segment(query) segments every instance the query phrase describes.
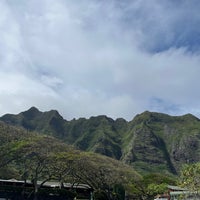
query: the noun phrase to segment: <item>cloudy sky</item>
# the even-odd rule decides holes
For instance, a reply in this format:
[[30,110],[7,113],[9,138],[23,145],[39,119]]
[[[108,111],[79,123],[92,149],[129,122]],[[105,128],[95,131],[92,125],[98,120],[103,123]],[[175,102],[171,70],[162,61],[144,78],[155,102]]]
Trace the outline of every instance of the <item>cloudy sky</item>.
[[7,113],[17,113],[35,106],[44,111],[56,109],[67,119],[95,116],[103,114],[113,118],[123,117],[129,121],[137,114],[146,110],[167,113],[171,115],[179,115],[190,113],[200,117],[200,94],[199,90],[200,82],[200,0],[194,0],[58,0],[0,0],[0,115]]

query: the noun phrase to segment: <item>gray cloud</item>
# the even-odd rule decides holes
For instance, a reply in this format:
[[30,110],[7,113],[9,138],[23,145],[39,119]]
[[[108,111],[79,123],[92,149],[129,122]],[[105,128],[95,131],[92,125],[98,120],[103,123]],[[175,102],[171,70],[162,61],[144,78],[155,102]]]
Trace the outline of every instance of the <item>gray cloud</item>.
[[200,57],[199,52],[199,41],[197,36],[200,30],[198,26],[200,19],[199,11],[200,3],[194,0],[189,1],[159,1],[151,0],[147,2],[143,0],[123,1],[112,0],[108,1],[94,1],[88,0],[79,2],[59,0],[34,0],[17,2],[13,0],[1,0],[0,5],[0,99],[0,115],[9,112],[19,112],[34,105],[42,110],[57,109],[65,118],[70,119],[76,117],[87,117],[94,115],[105,114],[113,118],[123,117],[129,120],[136,114],[145,110],[151,110],[176,115],[191,112],[199,116],[200,107],[198,89],[199,82],[198,78]]

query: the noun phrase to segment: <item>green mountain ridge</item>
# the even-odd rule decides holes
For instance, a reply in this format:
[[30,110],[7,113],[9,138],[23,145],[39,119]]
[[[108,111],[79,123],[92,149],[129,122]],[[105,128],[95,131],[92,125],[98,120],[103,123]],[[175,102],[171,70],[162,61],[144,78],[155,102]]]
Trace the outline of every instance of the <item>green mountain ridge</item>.
[[81,150],[102,154],[119,160],[132,166],[140,172],[144,173],[149,172],[160,172],[168,174],[177,174],[184,163],[192,163],[200,161],[200,120],[196,117],[190,114],[188,114],[181,116],[171,116],[166,114],[146,111],[135,116],[134,119],[129,122],[121,118],[114,120],[104,115],[89,118],[89,119],[82,118],[69,121],[65,120],[55,109],[47,112],[40,112],[37,108],[33,107],[28,110],[15,115],[7,114],[1,117],[0,120],[8,124],[20,127],[22,127],[31,131],[36,131],[42,134],[50,135],[63,140],[65,143],[73,145]]

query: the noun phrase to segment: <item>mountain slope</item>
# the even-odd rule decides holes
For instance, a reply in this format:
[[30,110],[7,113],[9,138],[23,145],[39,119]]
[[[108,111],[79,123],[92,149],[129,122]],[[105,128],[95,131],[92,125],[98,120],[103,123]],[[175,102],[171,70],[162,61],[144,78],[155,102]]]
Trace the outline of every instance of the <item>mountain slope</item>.
[[27,111],[14,115],[8,114],[1,117],[0,120],[16,126],[21,126],[26,129],[54,136],[61,139],[67,143],[72,144],[82,150],[96,152],[120,160],[131,165],[139,171],[142,172],[156,172],[171,173],[175,174],[179,171],[182,164],[200,161],[200,120],[194,116],[190,114],[178,117],[170,116],[165,114],[152,112],[147,111],[136,116],[132,121],[128,122],[123,119],[118,119],[114,120],[104,115],[100,116],[92,117],[88,119],[82,118],[69,121],[63,119],[58,112],[54,110],[47,112],[41,112],[36,108],[32,107]]
[[63,124],[65,120],[60,115],[57,111],[53,110],[48,112],[42,112],[37,109],[38,108],[32,107],[30,109],[24,112],[22,112],[17,115],[7,114],[2,117],[1,120],[11,125],[20,126],[31,131],[38,131],[46,134],[53,135],[57,137],[62,138],[62,137],[64,133],[64,124]]
[[126,127],[126,121],[118,118],[117,123],[109,117],[103,116],[92,117],[88,120],[84,118],[81,118],[77,120],[68,121],[64,120],[60,114],[57,111],[53,110],[46,112],[40,112],[37,108],[33,107],[28,110],[17,115],[7,114],[1,117],[0,120],[8,124],[17,126],[22,127],[31,131],[34,131],[53,136],[64,140],[66,143],[75,145],[77,147],[82,150],[92,151],[98,153],[112,157],[120,160],[122,154],[120,145],[121,137],[117,131]]
[[140,170],[144,167],[147,167],[146,163],[148,163],[148,167],[149,171],[157,169],[157,170],[168,171],[172,173],[177,173],[183,163],[187,163],[196,162],[200,161],[200,152],[199,154],[200,146],[199,147],[200,139],[200,121],[195,117],[191,115],[187,115],[179,117],[173,117],[165,114],[148,112],[145,112],[141,114],[136,116],[129,124],[129,128],[124,139],[124,149],[123,160],[132,164]]
[[[51,136],[43,135],[27,131],[27,130],[0,122],[0,178],[7,179],[31,180],[34,184],[38,185],[38,181],[44,182],[48,180],[63,182],[74,181],[77,183],[82,183],[87,184],[95,190],[103,189],[108,186],[112,187],[116,184],[128,183],[134,181],[139,181],[141,177],[133,168],[121,162],[111,158],[94,153],[81,151],[76,149],[70,145],[68,145],[57,139]],[[31,194],[33,191],[29,190]]]

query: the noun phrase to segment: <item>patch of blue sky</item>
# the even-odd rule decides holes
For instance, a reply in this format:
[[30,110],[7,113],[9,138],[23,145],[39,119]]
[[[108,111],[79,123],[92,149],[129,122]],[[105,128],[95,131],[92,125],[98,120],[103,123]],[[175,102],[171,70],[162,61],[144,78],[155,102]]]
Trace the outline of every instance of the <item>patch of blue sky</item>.
[[182,114],[182,110],[181,106],[168,101],[158,97],[152,97],[150,100],[149,105],[150,103],[149,108],[151,109],[150,111],[160,112],[165,113],[172,115],[178,115]]
[[146,5],[144,1],[134,1],[134,3],[130,3],[130,6],[123,4],[121,19],[121,24],[123,28],[131,32],[136,32],[140,33],[138,38],[141,42],[140,44],[140,48],[147,51],[151,53],[155,53],[165,51],[171,48],[181,48],[183,47],[192,52],[200,50],[200,16],[199,12],[200,8],[200,1],[193,0],[189,1],[176,1],[172,0],[166,1],[156,1],[152,0],[147,2]]
[[164,34],[164,30],[160,30],[157,32],[154,31],[156,30],[152,30],[153,34],[151,35],[149,39],[155,42],[151,42],[148,50],[152,52],[156,52],[165,51],[171,48],[184,48],[192,52],[200,51],[200,25],[199,27],[200,22],[200,18],[197,20],[192,21],[185,23],[187,22],[179,22],[183,24],[176,24],[178,25],[173,27],[169,27],[169,30],[171,30],[171,32],[167,30],[166,34],[165,32]]
[[193,53],[200,52],[200,33],[198,32],[193,32],[189,34],[179,35],[177,35],[172,41],[168,42],[166,42],[164,37],[160,37],[160,39],[156,39],[153,44],[151,44],[141,47],[143,49],[151,53],[158,53],[166,51],[170,49],[178,49],[182,48],[186,49],[186,51]]

